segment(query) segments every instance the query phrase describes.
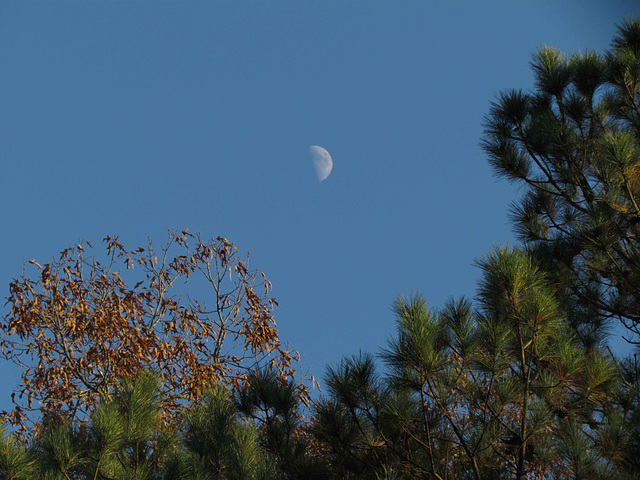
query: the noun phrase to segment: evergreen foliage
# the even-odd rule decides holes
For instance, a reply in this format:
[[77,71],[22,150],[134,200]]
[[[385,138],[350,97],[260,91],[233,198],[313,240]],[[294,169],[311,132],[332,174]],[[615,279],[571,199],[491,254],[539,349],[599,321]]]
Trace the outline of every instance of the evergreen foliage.
[[[492,478],[583,478],[587,471],[589,478],[610,478],[624,470],[626,438],[608,414],[620,411],[607,403],[620,385],[618,371],[607,352],[588,350],[576,341],[543,274],[527,251],[498,249],[479,262],[484,274],[479,290],[479,309],[474,311],[468,300],[452,301],[438,313],[430,312],[423,297],[399,298],[394,305],[398,333],[381,355],[388,367],[388,375],[378,376],[373,358],[368,354],[345,360],[336,368],[329,368],[326,380],[331,396],[317,407],[315,433],[328,446],[328,456],[337,478],[390,478],[391,473],[400,478]],[[607,436],[616,450],[597,449],[595,438]]]
[[537,52],[532,62],[536,82],[534,91],[514,90],[503,92],[493,105],[486,120],[483,146],[497,175],[524,187],[525,195],[513,207],[513,218],[517,235],[536,253],[547,271],[551,273],[572,325],[586,346],[596,346],[604,339],[610,319],[618,319],[629,329],[631,341],[640,333],[640,248],[637,243],[640,230],[640,110],[640,20],[630,18],[620,25],[610,50],[603,55],[589,52],[567,56],[553,47],[544,47]]
[[304,479],[311,480],[328,478],[327,466],[317,454],[313,440],[306,431],[307,426],[301,411],[303,407],[296,385],[289,380],[278,375],[276,371],[270,368],[252,372],[243,387],[237,394],[237,403],[239,411],[257,427],[261,446],[275,468],[271,478],[278,479]]
[[163,421],[162,410],[164,400],[159,376],[143,373],[134,381],[127,379],[121,381],[113,395],[106,397],[93,412],[87,422],[65,420],[55,417],[44,422],[42,429],[34,432],[30,447],[5,434],[0,441],[0,479],[53,479],[184,480],[246,480],[326,478],[325,466],[318,457],[312,456],[310,438],[303,433],[298,386],[278,375],[277,370],[268,369],[252,373],[249,382],[234,396],[228,388],[219,384],[211,386],[197,402],[183,406],[181,420],[168,424]]
[[11,435],[6,434],[3,426],[0,435],[0,479],[5,480],[26,480],[34,478],[37,469],[35,460],[25,446],[20,443]]

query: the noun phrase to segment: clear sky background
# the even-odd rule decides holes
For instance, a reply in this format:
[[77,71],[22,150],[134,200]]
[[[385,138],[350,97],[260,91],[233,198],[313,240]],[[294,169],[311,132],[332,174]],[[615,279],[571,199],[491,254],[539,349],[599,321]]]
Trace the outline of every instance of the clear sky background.
[[[106,234],[118,234],[128,248],[164,240],[169,226],[231,239],[273,283],[275,296],[282,306],[275,313],[281,339],[302,354],[303,366],[321,378],[327,366],[362,349],[375,352],[395,333],[390,304],[398,294],[420,292],[437,308],[450,296],[473,296],[479,273],[472,262],[493,246],[513,241],[506,210],[518,192],[505,182],[496,182],[479,146],[483,117],[500,89],[532,87],[531,54],[546,43],[566,51],[606,49],[622,17],[640,12],[635,1],[252,1],[0,1],[0,222],[0,284],[5,298],[10,280],[21,274],[25,258],[47,261],[82,237],[97,245]],[[320,145],[332,153],[333,173],[322,184],[315,180],[308,145]],[[15,370],[0,364],[4,380],[0,408],[6,408],[9,391],[18,383]]]

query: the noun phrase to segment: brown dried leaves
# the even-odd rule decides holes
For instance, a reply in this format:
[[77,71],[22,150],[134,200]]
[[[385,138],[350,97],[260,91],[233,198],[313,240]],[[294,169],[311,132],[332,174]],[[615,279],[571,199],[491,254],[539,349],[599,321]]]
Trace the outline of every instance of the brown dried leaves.
[[[156,253],[150,241],[148,247],[129,251],[114,237],[105,237],[106,261],[102,264],[93,254],[88,241],[62,251],[58,259],[43,266],[32,260],[40,275],[15,279],[10,286],[10,312],[0,326],[1,356],[24,367],[14,411],[5,414],[5,419],[25,429],[25,410],[39,410],[46,416],[76,417],[88,411],[122,379],[134,376],[142,370],[156,371],[163,377],[164,393],[167,399],[166,413],[170,416],[181,399],[194,399],[214,380],[237,386],[251,366],[266,360],[285,378],[295,375],[293,364],[298,358],[280,344],[273,315],[277,302],[270,297],[271,285],[263,273],[249,268],[247,260],[240,260],[235,245],[223,238],[205,240],[184,231],[170,231],[167,243]],[[187,280],[193,289],[201,299],[192,298],[186,291]],[[300,395],[307,399],[306,389],[302,388]],[[124,282],[138,274],[137,281]],[[192,250],[187,243],[195,242]]]

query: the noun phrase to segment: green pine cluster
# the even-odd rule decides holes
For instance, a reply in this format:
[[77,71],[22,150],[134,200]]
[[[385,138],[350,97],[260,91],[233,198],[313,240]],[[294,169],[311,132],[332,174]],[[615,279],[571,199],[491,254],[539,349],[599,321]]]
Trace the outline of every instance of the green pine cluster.
[[393,305],[397,332],[378,356],[362,353],[326,370],[326,395],[306,409],[296,386],[268,369],[257,370],[234,392],[214,384],[200,400],[183,406],[180,421],[165,424],[161,415],[163,400],[156,375],[142,375],[134,382],[124,382],[81,423],[45,422],[43,429],[24,441],[5,433],[0,444],[0,479],[230,479],[517,479],[640,479],[640,367],[634,355],[624,358],[611,351],[612,326],[623,324],[627,342],[640,346],[640,36],[640,19],[623,21],[607,53],[586,52],[568,56],[548,46],[539,50],[532,63],[536,81],[533,91],[512,90],[501,94],[486,119],[483,146],[497,175],[521,185],[525,195],[513,205],[513,222],[522,242],[517,248],[495,248],[477,263],[482,273],[475,299],[452,300],[439,309],[430,309],[422,296],[399,297]]
[[441,311],[431,312],[422,297],[399,298],[394,305],[398,332],[380,356],[387,368],[380,374],[373,356],[364,354],[343,361],[337,368],[328,369],[327,384],[331,396],[318,404],[314,432],[325,447],[336,478],[428,479],[581,479],[640,478],[640,462],[636,452],[640,435],[639,384],[626,381],[623,369],[605,348],[585,349],[563,316],[563,310],[546,275],[528,251],[497,249],[480,262],[483,273],[476,310],[468,300],[450,301]]
[[283,382],[274,371],[266,370],[254,373],[242,389],[234,395],[225,387],[213,385],[194,405],[184,405],[180,422],[170,424],[164,422],[162,416],[163,401],[158,376],[143,373],[133,382],[124,380],[113,395],[101,402],[86,421],[50,421],[27,442],[20,442],[12,435],[4,435],[0,443],[0,478],[18,480],[99,480],[262,480],[282,478],[313,478],[315,458],[308,454],[308,441],[297,436],[301,427],[298,396],[292,383]]

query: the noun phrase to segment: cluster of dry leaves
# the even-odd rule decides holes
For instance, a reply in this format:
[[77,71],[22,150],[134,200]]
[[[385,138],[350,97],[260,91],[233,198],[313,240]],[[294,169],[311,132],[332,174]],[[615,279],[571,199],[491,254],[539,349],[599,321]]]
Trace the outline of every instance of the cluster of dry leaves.
[[[270,297],[271,285],[264,275],[238,256],[236,247],[224,238],[204,240],[198,235],[178,230],[169,232],[168,241],[156,252],[152,244],[129,252],[115,237],[105,237],[106,255],[102,263],[94,253],[92,245],[87,240],[65,250],[53,262],[41,265],[30,261],[40,271],[31,279],[25,273],[10,284],[9,312],[0,325],[1,356],[20,365],[23,373],[12,412],[4,412],[6,420],[24,431],[29,411],[39,410],[44,419],[54,417],[81,418],[104,396],[109,395],[120,379],[133,377],[143,370],[156,372],[162,377],[168,419],[174,415],[180,402],[197,398],[211,382],[221,382],[237,388],[251,368],[268,363],[285,379],[294,377],[297,353],[289,351],[280,342],[272,312],[277,302]],[[307,399],[306,387],[300,383],[299,394]],[[198,299],[188,294],[198,291]]]

